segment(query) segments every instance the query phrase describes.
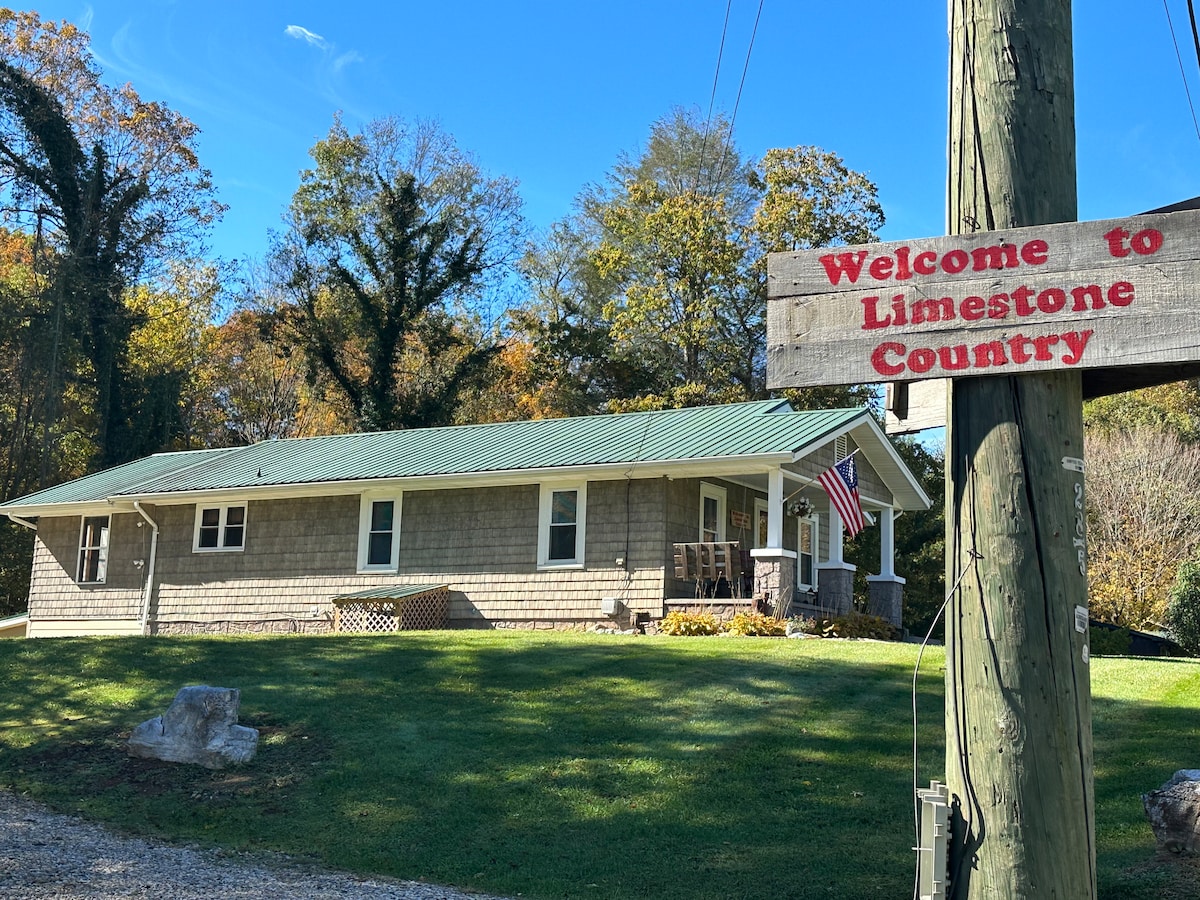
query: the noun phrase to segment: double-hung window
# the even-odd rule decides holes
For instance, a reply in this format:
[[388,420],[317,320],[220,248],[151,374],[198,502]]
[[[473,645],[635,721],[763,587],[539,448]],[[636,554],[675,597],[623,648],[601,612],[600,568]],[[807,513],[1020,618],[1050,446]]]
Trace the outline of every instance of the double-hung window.
[[401,495],[364,494],[361,498],[358,567],[360,572],[394,572],[398,570],[401,509]]
[[77,574],[77,583],[103,583],[106,579],[109,545],[110,520],[108,516],[95,516],[82,518]]
[[198,552],[227,551],[240,551],[244,549],[246,525],[246,503],[223,505],[197,505],[193,551]]
[[541,485],[540,500],[538,547],[538,565],[543,568],[564,567],[582,567],[584,562],[586,505],[586,482]]
[[812,590],[816,588],[816,569],[819,534],[819,518],[814,516],[798,519],[797,570],[797,577],[798,587],[803,590]]
[[723,542],[726,538],[726,492],[725,488],[704,482],[700,483],[699,540],[703,542]]

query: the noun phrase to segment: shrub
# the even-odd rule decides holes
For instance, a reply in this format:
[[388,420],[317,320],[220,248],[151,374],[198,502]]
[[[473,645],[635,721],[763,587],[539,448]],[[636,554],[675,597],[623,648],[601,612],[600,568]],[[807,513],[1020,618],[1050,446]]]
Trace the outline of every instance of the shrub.
[[784,636],[786,632],[786,622],[760,612],[738,612],[726,626],[726,631],[731,634],[749,636]]
[[1171,589],[1165,619],[1165,624],[1172,638],[1190,655],[1200,655],[1200,561],[1193,560],[1185,563],[1180,567],[1174,584]]
[[1123,628],[1103,628],[1092,626],[1089,630],[1089,652],[1093,655],[1127,655],[1131,649],[1132,639],[1129,629]]
[[786,633],[790,634],[797,633],[802,633],[812,635],[823,636],[825,627],[830,623],[826,620],[801,616],[797,616],[788,620],[786,628]]
[[895,640],[898,636],[897,629],[884,618],[857,612],[837,617],[825,627],[824,632],[826,637],[887,640]]
[[722,630],[722,625],[714,615],[706,613],[690,613],[679,611],[671,611],[659,623],[660,632],[667,635],[688,636],[697,636],[718,635]]

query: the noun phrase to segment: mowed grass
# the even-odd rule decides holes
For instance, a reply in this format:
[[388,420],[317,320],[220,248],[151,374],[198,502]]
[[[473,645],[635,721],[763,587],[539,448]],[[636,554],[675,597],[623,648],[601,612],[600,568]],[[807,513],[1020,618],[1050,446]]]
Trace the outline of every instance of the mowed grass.
[[[0,642],[0,787],[137,832],[243,850],[274,850],[344,869],[534,898],[908,897],[912,892],[913,858],[911,690],[917,651],[912,645],[809,640],[589,636],[499,632],[454,632],[365,637],[67,639]],[[1197,870],[1156,858],[1139,797],[1180,768],[1200,765],[1200,665],[1194,661],[1093,660],[1097,807],[1101,897],[1196,897]],[[122,743],[134,725],[165,710],[179,686],[202,683],[242,689],[242,722],[261,729],[260,752],[251,764],[217,772],[126,757]],[[920,782],[943,775],[942,656],[930,650],[918,679]]]

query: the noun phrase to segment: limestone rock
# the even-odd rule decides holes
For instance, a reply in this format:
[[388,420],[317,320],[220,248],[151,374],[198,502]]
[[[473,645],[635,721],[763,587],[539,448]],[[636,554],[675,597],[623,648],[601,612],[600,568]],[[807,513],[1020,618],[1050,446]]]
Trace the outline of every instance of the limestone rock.
[[215,770],[231,763],[243,763],[253,758],[257,750],[258,730],[236,724],[240,702],[240,690],[206,686],[190,686],[180,689],[166,713],[137,725],[126,745],[130,756],[196,764]]
[[1143,803],[1157,842],[1158,849],[1176,853],[1200,853],[1200,770],[1194,769],[1178,770],[1174,776],[1159,789],[1143,795]]

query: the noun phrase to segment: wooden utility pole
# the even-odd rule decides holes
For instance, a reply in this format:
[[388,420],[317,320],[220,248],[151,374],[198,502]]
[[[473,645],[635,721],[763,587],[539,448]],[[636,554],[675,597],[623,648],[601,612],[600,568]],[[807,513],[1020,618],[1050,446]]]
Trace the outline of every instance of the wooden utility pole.
[[[1083,447],[1080,372],[1058,371],[1011,376],[958,379],[951,385],[947,432],[947,586],[962,577],[947,618],[947,779],[953,802],[950,885],[954,898],[1096,898],[1090,689],[1087,653],[1086,574],[1083,561]],[[1070,0],[951,0],[951,94],[948,228],[951,234],[1074,221],[1077,216]]]

